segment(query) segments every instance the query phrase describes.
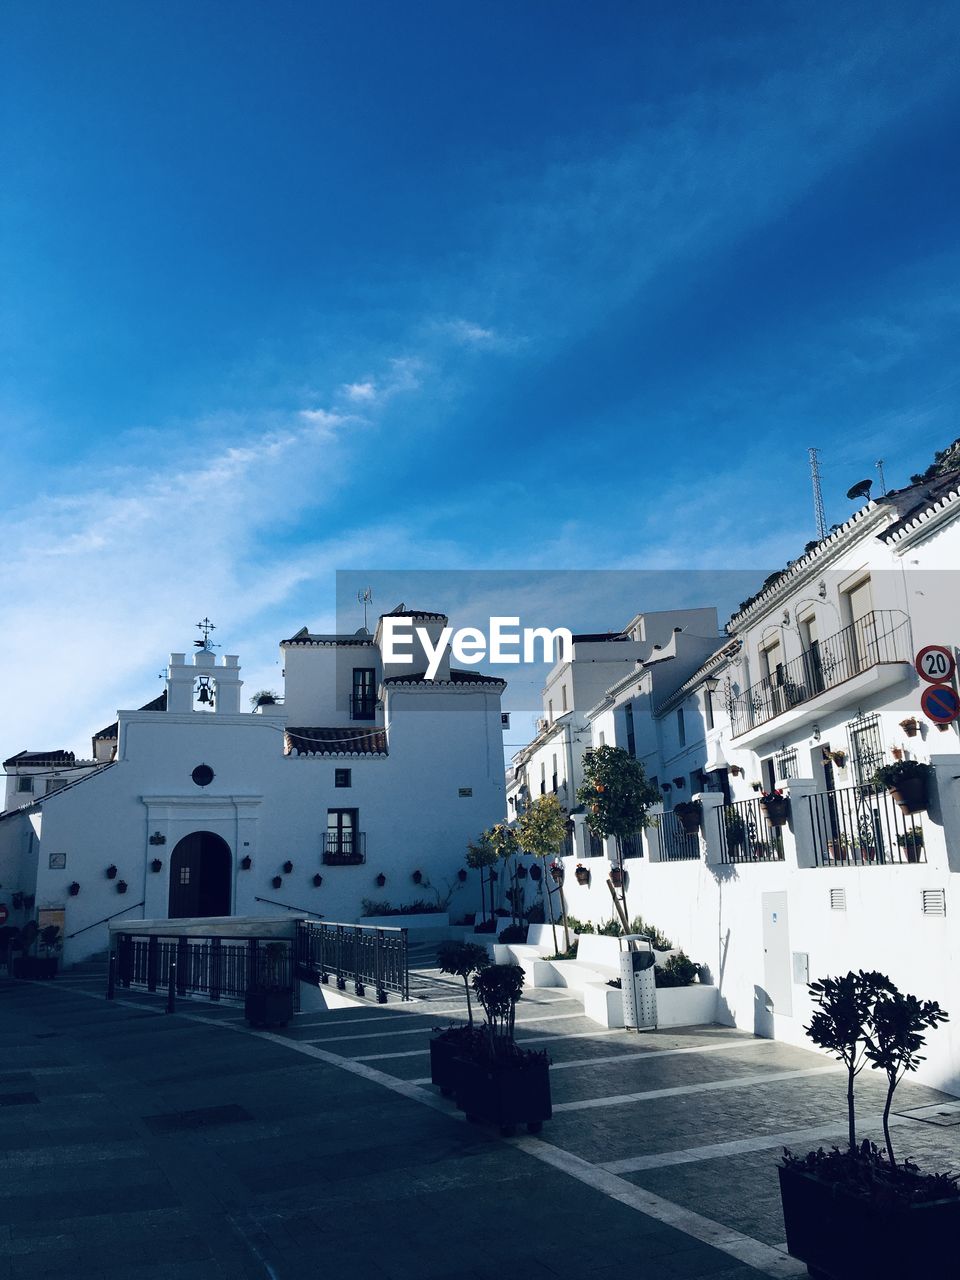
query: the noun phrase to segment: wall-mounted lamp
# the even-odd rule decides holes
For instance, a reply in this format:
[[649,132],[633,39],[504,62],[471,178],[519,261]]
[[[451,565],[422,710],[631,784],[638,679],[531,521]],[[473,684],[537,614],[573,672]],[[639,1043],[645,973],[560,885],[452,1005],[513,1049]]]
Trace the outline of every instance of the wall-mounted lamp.
[[820,728],[818,724],[814,724],[812,727],[812,737],[815,742],[819,742],[821,738],[821,732]]
[[821,599],[826,599],[827,593],[827,589],[825,581],[821,580],[818,586],[818,594]]
[[715,677],[709,677],[703,681],[703,686],[707,692],[714,694],[719,688],[721,683],[719,678]]

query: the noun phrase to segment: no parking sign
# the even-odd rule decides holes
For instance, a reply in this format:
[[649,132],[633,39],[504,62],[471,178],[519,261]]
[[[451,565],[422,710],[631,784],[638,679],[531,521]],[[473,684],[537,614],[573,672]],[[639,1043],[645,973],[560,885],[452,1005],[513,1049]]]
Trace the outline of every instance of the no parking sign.
[[932,685],[923,692],[921,699],[921,706],[924,713],[928,718],[936,723],[947,724],[955,720],[960,714],[960,698],[954,689],[947,685]]

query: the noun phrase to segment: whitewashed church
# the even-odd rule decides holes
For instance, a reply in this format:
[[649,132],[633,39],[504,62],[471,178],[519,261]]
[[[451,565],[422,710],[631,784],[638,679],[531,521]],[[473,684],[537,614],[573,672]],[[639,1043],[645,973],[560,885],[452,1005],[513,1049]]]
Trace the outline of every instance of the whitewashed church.
[[[284,695],[245,711],[238,656],[217,656],[205,637],[193,655],[171,653],[164,694],[139,710],[119,711],[116,723],[94,735],[92,759],[78,762],[68,751],[22,752],[5,760],[6,800],[0,819],[0,901],[14,926],[35,918],[62,928],[64,964],[74,963],[107,947],[109,918],[140,919],[288,915],[292,909],[330,920],[356,921],[366,900],[400,906],[418,901],[448,903],[451,919],[475,908],[473,883],[462,875],[467,843],[503,816],[505,806],[501,717],[502,680],[442,664],[429,682],[422,644],[405,665],[383,662],[383,617],[374,634],[318,635],[304,629],[281,643]],[[425,631],[434,645],[447,617],[400,606],[389,614]]]

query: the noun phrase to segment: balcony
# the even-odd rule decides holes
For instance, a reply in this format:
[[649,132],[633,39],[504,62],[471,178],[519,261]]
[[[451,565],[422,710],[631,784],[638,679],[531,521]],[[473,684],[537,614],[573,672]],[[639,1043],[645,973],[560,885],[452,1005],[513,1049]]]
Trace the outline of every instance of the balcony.
[[328,831],[323,834],[322,861],[325,865],[359,865],[366,861],[365,840],[365,833],[346,830],[340,831]]
[[923,817],[921,813],[905,816],[888,791],[871,784],[816,793],[808,797],[816,865],[834,867],[926,863]]
[[377,701],[375,695],[361,695],[353,694],[350,699],[351,713],[351,719],[359,721],[376,721]]
[[793,660],[778,664],[776,670],[731,699],[730,712],[733,738],[738,738],[824,695],[831,690],[884,665],[910,663],[908,619],[903,612],[892,610],[875,610],[833,635],[815,643]]

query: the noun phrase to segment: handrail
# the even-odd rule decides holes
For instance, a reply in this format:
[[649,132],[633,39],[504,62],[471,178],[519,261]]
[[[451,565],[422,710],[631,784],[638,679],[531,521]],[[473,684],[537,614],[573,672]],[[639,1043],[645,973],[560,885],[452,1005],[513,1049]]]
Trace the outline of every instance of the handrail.
[[267,903],[271,905],[277,905],[287,909],[299,912],[316,917],[318,919],[324,919],[323,915],[298,906],[284,903],[278,901],[255,896],[255,901],[260,902]]
[[125,911],[132,910],[145,905],[143,899],[139,903],[133,904],[83,928],[65,936],[65,941],[77,936],[101,924],[109,921],[125,913]]

